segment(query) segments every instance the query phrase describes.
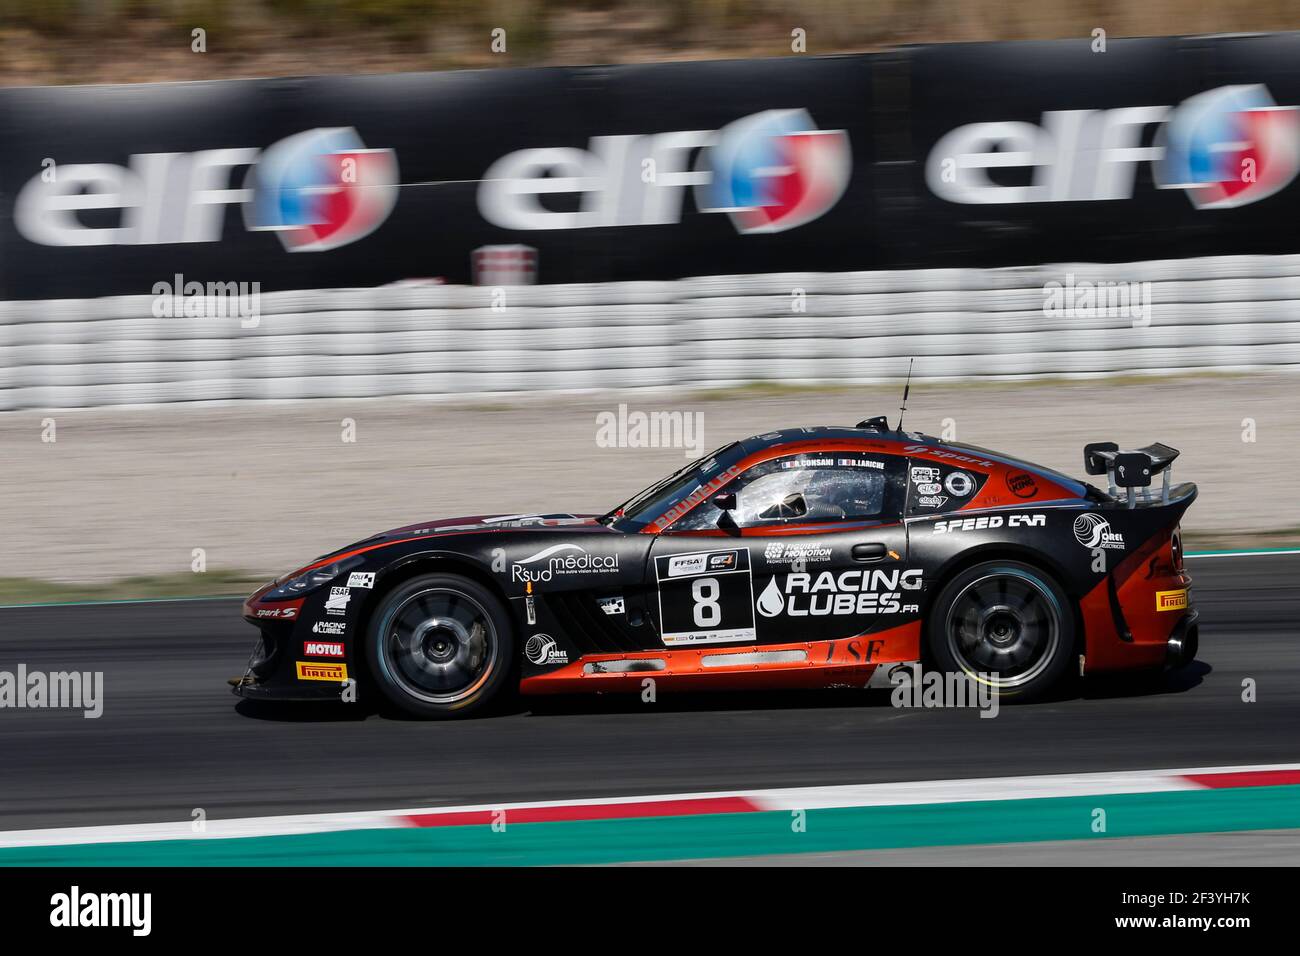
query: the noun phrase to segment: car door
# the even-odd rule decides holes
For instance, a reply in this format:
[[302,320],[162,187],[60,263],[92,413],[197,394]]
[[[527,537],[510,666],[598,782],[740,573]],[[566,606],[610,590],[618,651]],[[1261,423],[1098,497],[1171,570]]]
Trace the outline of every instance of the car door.
[[906,461],[902,457],[855,451],[779,455],[752,466],[723,490],[735,496],[734,508],[723,510],[711,497],[656,536],[647,570],[648,584],[657,597],[652,607],[660,640],[668,647],[720,644],[768,645],[832,640],[870,634],[914,617],[920,603],[921,573],[907,565],[906,535],[900,520],[906,492]]

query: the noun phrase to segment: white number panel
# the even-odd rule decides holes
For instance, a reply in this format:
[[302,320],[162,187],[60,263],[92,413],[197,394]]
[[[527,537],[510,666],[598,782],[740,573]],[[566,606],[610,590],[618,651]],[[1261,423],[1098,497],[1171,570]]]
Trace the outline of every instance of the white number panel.
[[756,643],[752,578],[748,549],[739,548],[723,550],[659,556],[655,559],[662,641],[667,646],[743,642]]

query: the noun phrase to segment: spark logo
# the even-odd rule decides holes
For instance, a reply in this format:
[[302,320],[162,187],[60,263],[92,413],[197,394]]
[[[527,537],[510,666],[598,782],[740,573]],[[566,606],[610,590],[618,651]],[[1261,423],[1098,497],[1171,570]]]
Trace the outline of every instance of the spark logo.
[[734,122],[718,132],[718,139],[703,158],[711,170],[710,181],[696,187],[696,201],[702,212],[727,212],[740,234],[769,233],[789,230],[820,217],[836,203],[847,187],[851,166],[848,136],[843,130],[819,131],[806,110],[768,110]]
[[368,235],[387,219],[396,201],[399,182],[395,155],[391,149],[367,149],[353,128],[319,128],[293,135],[269,147],[246,177],[245,187],[252,190],[252,200],[245,207],[245,225],[252,230],[274,230],[288,252],[323,251],[340,247]]
[[1300,167],[1300,114],[1295,107],[1277,107],[1264,85],[1236,85],[1217,88],[1191,97],[1179,106],[1161,131],[1156,144],[1163,149],[1163,158],[1154,166],[1156,180],[1161,188],[1183,188],[1196,209],[1231,208],[1249,204],[1278,192],[1292,181]]

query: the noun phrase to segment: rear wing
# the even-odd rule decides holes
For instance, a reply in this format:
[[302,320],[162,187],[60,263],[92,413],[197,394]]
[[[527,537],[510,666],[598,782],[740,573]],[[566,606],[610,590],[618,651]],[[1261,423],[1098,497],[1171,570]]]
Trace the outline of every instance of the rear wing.
[[[1172,464],[1179,455],[1179,450],[1160,443],[1133,450],[1120,450],[1117,444],[1110,442],[1089,443],[1084,447],[1085,470],[1090,475],[1108,475],[1110,496],[1117,497],[1117,487],[1126,488],[1129,508],[1136,507],[1140,489],[1149,489],[1154,475],[1162,474],[1161,504],[1168,504],[1172,477]],[[1141,496],[1147,502],[1155,497],[1152,492],[1143,492]]]

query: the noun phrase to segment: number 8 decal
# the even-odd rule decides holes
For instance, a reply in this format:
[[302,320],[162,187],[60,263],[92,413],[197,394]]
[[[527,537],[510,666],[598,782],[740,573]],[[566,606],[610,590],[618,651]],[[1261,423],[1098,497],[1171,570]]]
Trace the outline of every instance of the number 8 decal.
[[756,636],[753,586],[749,548],[734,547],[726,550],[661,554],[654,557],[658,595],[660,636],[666,646],[686,646],[700,644],[755,642]]
[[713,627],[721,622],[721,608],[719,602],[720,590],[719,583],[716,578],[696,578],[691,584],[692,594],[695,602],[693,614],[696,626],[703,627]]

